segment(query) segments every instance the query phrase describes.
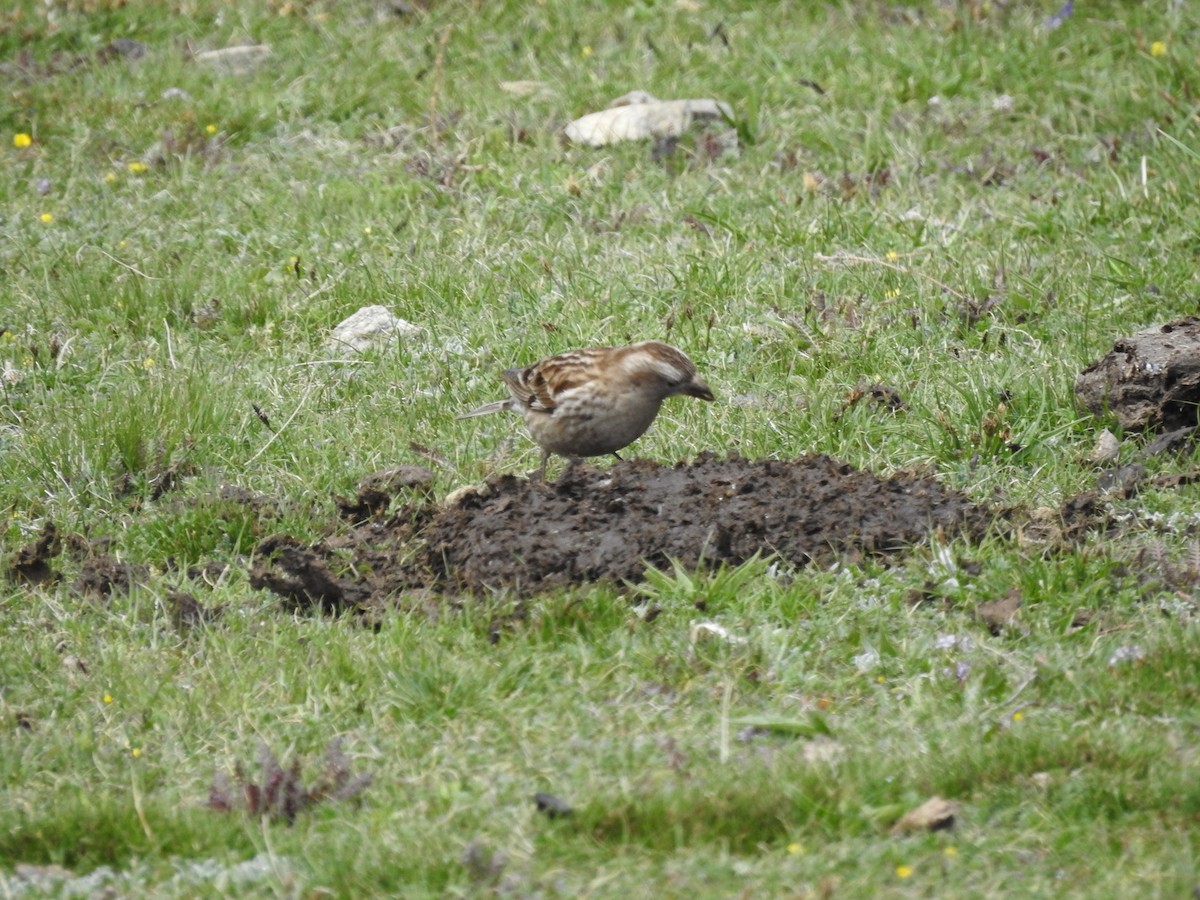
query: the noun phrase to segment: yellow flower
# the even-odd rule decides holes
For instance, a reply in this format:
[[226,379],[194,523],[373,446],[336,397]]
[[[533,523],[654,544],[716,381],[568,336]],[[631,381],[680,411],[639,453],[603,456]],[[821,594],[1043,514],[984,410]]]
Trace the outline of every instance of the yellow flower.
[[148,170],[148,166],[144,162],[138,161],[133,161],[128,164],[128,170],[134,174],[143,174]]
[[581,54],[585,59],[591,56],[593,52],[593,48],[589,45],[585,45],[582,49]]
[[1160,57],[1166,55],[1168,49],[1164,41],[1155,41],[1151,44],[1150,51],[1151,56],[1156,57]]
[[906,865],[901,865],[896,867],[895,872],[898,878],[903,879],[909,878],[913,873],[913,867]]
[[141,364],[143,369],[149,370],[154,366],[155,362],[153,357],[146,357]]
[[133,747],[131,750],[131,755],[135,758],[140,757],[142,753],[142,749],[139,747]]
[[14,148],[23,149],[32,145],[32,137],[27,133],[20,132],[14,135],[12,140]]
[[46,212],[40,215],[39,218],[43,223],[49,223],[53,221],[54,217],[52,213]]
[[113,703],[113,698],[109,693],[104,694],[102,699],[105,704],[109,704]]
[[881,675],[876,677],[876,683],[882,684],[886,683],[886,677]]
[[216,134],[218,130],[218,125],[209,122],[205,129],[207,133],[211,135]]
[[105,182],[110,184],[114,183],[118,180],[118,176],[115,172],[109,171],[104,176]]
[[1019,711],[1013,713],[1012,718],[1013,721],[1021,721],[1023,718],[1023,714]]
[[885,258],[889,261],[895,261],[899,259],[899,254],[894,251],[886,251]]
[[371,226],[364,226],[363,231],[364,235],[369,235],[373,232]]
[[958,853],[957,849],[953,846],[948,846],[944,848],[943,853],[946,858],[951,859],[956,857]]
[[787,845],[787,852],[793,855],[803,853],[803,846],[797,842],[792,842]]

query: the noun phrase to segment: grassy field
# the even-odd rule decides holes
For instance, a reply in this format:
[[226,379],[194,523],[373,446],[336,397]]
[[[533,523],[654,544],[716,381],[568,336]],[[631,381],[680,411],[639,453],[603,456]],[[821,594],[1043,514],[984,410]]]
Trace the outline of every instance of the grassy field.
[[[1097,485],[1089,455],[1104,426],[1074,405],[1074,376],[1127,333],[1195,311],[1200,290],[1200,18],[1193,4],[1168,0],[1082,2],[1050,28],[1057,2],[491,3],[284,2],[17,0],[0,13],[0,549],[5,568],[53,522],[64,541],[57,582],[29,586],[0,574],[0,896],[383,896],[630,897],[1187,896],[1200,882],[1200,656],[1197,488],[1186,486],[1103,500],[1113,521],[1068,544],[1022,528],[973,544],[939,537],[894,560],[791,570],[767,559],[711,573],[655,572],[641,585],[594,585],[536,598],[405,596],[371,629],[351,617],[298,613],[247,583],[244,561],[273,530],[313,540],[338,521],[333,500],[373,470],[435,458],[435,494],[537,466],[538,450],[515,419],[454,419],[502,392],[497,370],[576,346],[660,338],[685,348],[719,396],[716,404],[673,402],[630,454],[669,463],[707,451],[784,459],[818,451],[883,475],[912,469],[1025,518]],[[585,149],[560,140],[566,123],[633,89],[731,103],[741,146],[726,147],[723,123],[689,133],[665,156],[644,142]],[[422,329],[393,346],[347,358],[326,345],[339,320],[378,303]],[[98,597],[76,587],[89,552],[136,566],[133,588]],[[268,44],[272,54],[245,74],[215,70],[195,54],[240,44]],[[937,795],[958,806],[952,829],[892,830],[901,815]],[[290,815],[277,807],[348,775],[371,778]],[[872,382],[892,387],[905,401],[899,413],[847,398]],[[228,485],[271,499],[272,517],[230,513]],[[1022,600],[1018,615],[990,628],[979,608],[1006,596]],[[1152,473],[1191,473],[1192,450],[1148,461]],[[181,590],[214,612],[199,623],[176,614]],[[227,811],[208,804],[216,772],[231,778]],[[533,803],[541,791],[574,809],[552,818]],[[224,575],[190,579],[189,566],[231,562]],[[242,776],[280,802],[243,801]],[[263,745],[284,768],[259,774]],[[1140,438],[1117,433],[1130,460]]]

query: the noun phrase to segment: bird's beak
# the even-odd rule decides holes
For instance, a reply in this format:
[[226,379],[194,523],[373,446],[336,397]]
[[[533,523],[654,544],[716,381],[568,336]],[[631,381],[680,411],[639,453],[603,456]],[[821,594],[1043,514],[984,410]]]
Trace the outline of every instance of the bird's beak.
[[714,401],[715,397],[708,384],[697,378],[692,380],[688,386],[683,389],[682,393],[688,396],[707,401]]

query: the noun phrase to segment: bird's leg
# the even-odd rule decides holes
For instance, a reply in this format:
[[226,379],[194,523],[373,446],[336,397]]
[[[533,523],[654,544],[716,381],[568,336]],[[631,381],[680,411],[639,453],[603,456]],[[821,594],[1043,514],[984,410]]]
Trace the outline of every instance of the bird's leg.
[[577,457],[566,457],[566,465],[556,480],[556,484],[563,481],[566,478],[574,473],[583,462],[581,458]]
[[539,468],[532,477],[531,481],[540,483],[545,481],[545,476],[550,455],[550,451],[542,450],[541,463]]
[[612,454],[618,461],[623,461],[623,458],[615,451],[613,451]]

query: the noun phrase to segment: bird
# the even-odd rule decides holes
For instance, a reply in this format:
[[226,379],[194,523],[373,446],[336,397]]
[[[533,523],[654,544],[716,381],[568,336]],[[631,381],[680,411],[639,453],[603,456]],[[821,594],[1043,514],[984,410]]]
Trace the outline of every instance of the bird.
[[525,368],[504,370],[500,375],[511,393],[508,398],[491,402],[458,417],[465,419],[506,410],[522,413],[529,433],[542,449],[541,465],[534,480],[543,481],[550,455],[558,455],[574,462],[580,458],[612,454],[620,461],[619,452],[645,433],[656,417],[664,400],[678,394],[712,402],[716,399],[712,389],[698,375],[694,363],[683,351],[666,343],[651,340],[620,347],[593,347],[567,351],[541,360]]

